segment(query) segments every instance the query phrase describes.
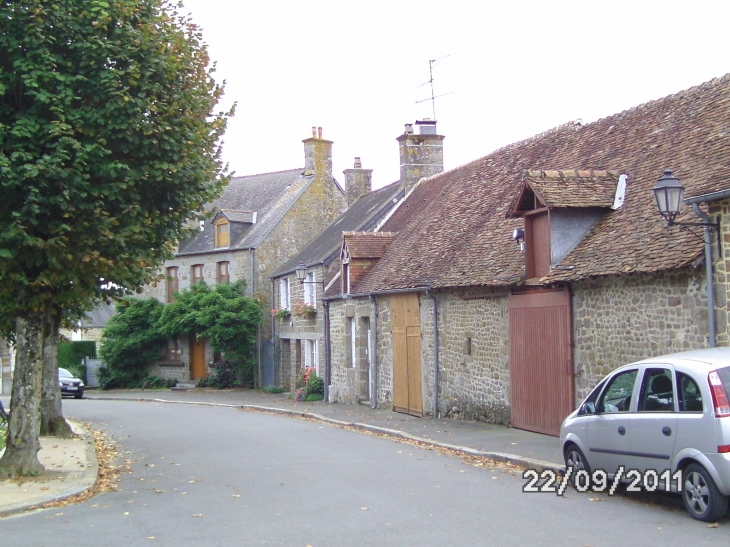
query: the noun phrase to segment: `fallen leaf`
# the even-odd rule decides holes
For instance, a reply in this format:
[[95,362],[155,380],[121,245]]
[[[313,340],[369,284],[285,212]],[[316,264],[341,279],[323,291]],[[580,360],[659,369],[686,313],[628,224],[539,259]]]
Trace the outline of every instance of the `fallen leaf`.
[[240,495],[238,494],[233,494],[233,497],[236,498],[240,498]]
[[202,514],[193,514],[192,517],[202,517]]
[[361,510],[369,510],[369,508],[367,507],[361,507]]
[[128,515],[131,513],[127,512],[124,512],[124,515]]
[[712,523],[708,525],[708,528],[716,528],[718,527],[718,523],[716,522],[714,523]]
[[148,539],[155,539],[155,536],[148,536]]

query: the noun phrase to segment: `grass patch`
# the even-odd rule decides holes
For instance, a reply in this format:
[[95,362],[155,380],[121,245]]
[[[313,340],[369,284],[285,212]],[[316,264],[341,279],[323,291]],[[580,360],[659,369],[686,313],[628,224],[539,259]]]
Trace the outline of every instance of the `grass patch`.
[[317,401],[321,401],[325,399],[323,394],[310,394],[305,397],[305,402]]
[[5,440],[7,432],[7,428],[5,425],[1,425],[3,426],[0,426],[0,450],[2,450],[5,446]]
[[279,386],[266,386],[262,388],[262,392],[269,393],[278,394],[284,392],[283,388]]

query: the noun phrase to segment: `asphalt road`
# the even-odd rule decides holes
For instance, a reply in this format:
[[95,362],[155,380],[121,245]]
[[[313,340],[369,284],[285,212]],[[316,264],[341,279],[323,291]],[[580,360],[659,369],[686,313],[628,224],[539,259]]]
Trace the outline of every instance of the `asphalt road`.
[[563,496],[522,493],[522,476],[472,465],[462,459],[390,440],[304,420],[227,408],[86,399],[63,402],[66,415],[105,430],[119,441],[122,457],[131,460],[132,472],[123,475],[119,491],[100,495],[84,503],[0,520],[1,544],[15,547],[100,546],[262,546],[278,545],[298,547],[357,546],[511,545],[610,546],[727,545],[729,518],[714,529],[693,520],[682,511],[644,505],[627,499],[568,492]]

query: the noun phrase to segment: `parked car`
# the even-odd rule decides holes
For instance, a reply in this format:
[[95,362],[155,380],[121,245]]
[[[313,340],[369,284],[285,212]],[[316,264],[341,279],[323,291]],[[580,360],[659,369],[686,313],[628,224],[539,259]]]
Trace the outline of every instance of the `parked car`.
[[61,395],[72,395],[77,399],[83,398],[84,392],[84,383],[79,379],[75,377],[66,369],[59,367],[59,382],[61,391]]
[[601,489],[619,480],[645,490],[664,489],[681,493],[686,509],[691,516],[701,521],[716,521],[727,513],[730,491],[730,348],[711,348],[668,355],[647,359],[621,367],[611,373],[596,386],[577,409],[563,421],[560,436],[566,467],[574,484]]

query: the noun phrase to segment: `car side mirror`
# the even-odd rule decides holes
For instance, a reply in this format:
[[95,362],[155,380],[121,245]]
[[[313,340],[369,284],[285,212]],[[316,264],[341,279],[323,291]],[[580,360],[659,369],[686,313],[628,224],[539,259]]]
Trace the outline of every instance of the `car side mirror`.
[[579,414],[585,415],[586,414],[595,414],[596,412],[596,408],[594,403],[590,401],[582,405]]

